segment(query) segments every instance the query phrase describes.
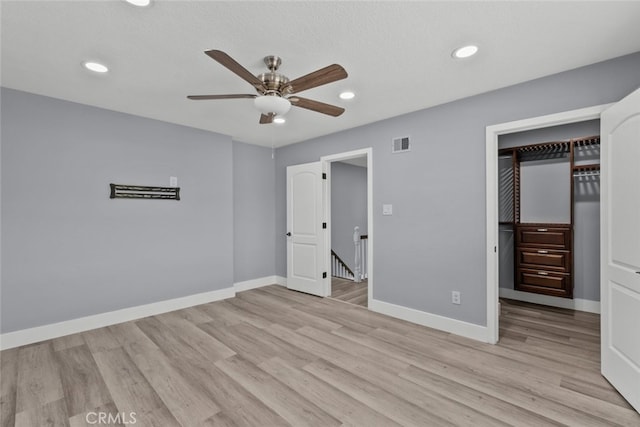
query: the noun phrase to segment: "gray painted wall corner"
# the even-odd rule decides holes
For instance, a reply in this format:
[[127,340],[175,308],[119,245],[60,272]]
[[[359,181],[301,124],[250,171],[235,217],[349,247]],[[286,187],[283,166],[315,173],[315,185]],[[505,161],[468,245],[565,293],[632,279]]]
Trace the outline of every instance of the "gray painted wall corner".
[[274,198],[275,190],[275,162],[272,156],[272,149],[233,141],[233,179],[234,247],[233,251],[234,277],[234,283],[275,275],[275,202]]

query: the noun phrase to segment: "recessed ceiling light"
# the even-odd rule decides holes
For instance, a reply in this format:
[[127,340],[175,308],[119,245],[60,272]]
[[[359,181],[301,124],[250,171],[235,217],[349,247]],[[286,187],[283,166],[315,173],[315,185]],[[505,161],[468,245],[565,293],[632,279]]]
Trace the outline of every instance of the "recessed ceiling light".
[[124,0],[127,2],[131,4],[136,6],[143,7],[148,6],[151,2],[151,0]]
[[277,124],[284,124],[286,121],[287,120],[283,117],[277,117],[273,119],[273,122]]
[[352,99],[356,96],[355,95],[353,92],[349,91],[347,91],[340,93],[339,96],[341,99],[346,100]]
[[478,47],[474,45],[467,45],[469,46],[464,46],[454,50],[452,54],[453,57],[457,59],[467,58],[471,56],[472,56],[478,52]]
[[84,67],[91,71],[98,73],[105,73],[108,71],[108,67],[100,63],[94,62],[87,62],[83,63]]

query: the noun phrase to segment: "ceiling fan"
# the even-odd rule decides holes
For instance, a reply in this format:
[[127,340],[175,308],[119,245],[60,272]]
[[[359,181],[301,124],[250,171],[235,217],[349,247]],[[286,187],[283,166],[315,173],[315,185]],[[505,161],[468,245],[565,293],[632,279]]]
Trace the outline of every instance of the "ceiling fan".
[[282,60],[277,56],[265,56],[264,61],[269,71],[255,76],[227,54],[219,50],[207,50],[206,54],[252,85],[258,94],[197,95],[186,96],[192,100],[204,100],[254,98],[254,105],[261,112],[260,123],[265,124],[272,123],[275,117],[286,114],[289,110],[291,105],[336,117],[345,112],[344,108],[301,97],[295,95],[299,92],[340,80],[349,76],[343,67],[337,64],[333,64],[293,80],[289,80],[286,76],[277,72]]

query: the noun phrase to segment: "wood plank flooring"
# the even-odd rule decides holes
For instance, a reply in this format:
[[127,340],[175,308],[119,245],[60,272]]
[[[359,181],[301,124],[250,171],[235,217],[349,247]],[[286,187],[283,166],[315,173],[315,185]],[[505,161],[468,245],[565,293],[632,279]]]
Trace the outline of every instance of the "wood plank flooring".
[[270,286],[240,293],[234,298],[0,352],[1,396],[0,426],[87,426],[101,412],[121,417],[118,425],[155,426],[483,426],[640,426],[640,417],[599,374],[599,319],[596,315],[502,300],[501,343],[488,345],[373,313],[359,306],[294,292],[278,286]]
[[357,283],[351,280],[334,277],[332,277],[332,287],[331,298],[332,298],[347,302],[365,307],[368,307],[368,288],[367,279]]

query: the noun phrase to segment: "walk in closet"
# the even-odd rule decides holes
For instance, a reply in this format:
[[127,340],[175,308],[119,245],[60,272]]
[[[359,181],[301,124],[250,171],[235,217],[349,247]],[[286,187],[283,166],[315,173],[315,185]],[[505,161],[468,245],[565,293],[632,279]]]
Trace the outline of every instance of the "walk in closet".
[[502,144],[499,151],[500,185],[500,287],[517,291],[571,299],[576,297],[599,302],[598,282],[599,270],[592,267],[599,262],[599,169],[600,137],[592,134],[573,138],[556,139],[513,145],[519,141],[513,137],[510,144]]

